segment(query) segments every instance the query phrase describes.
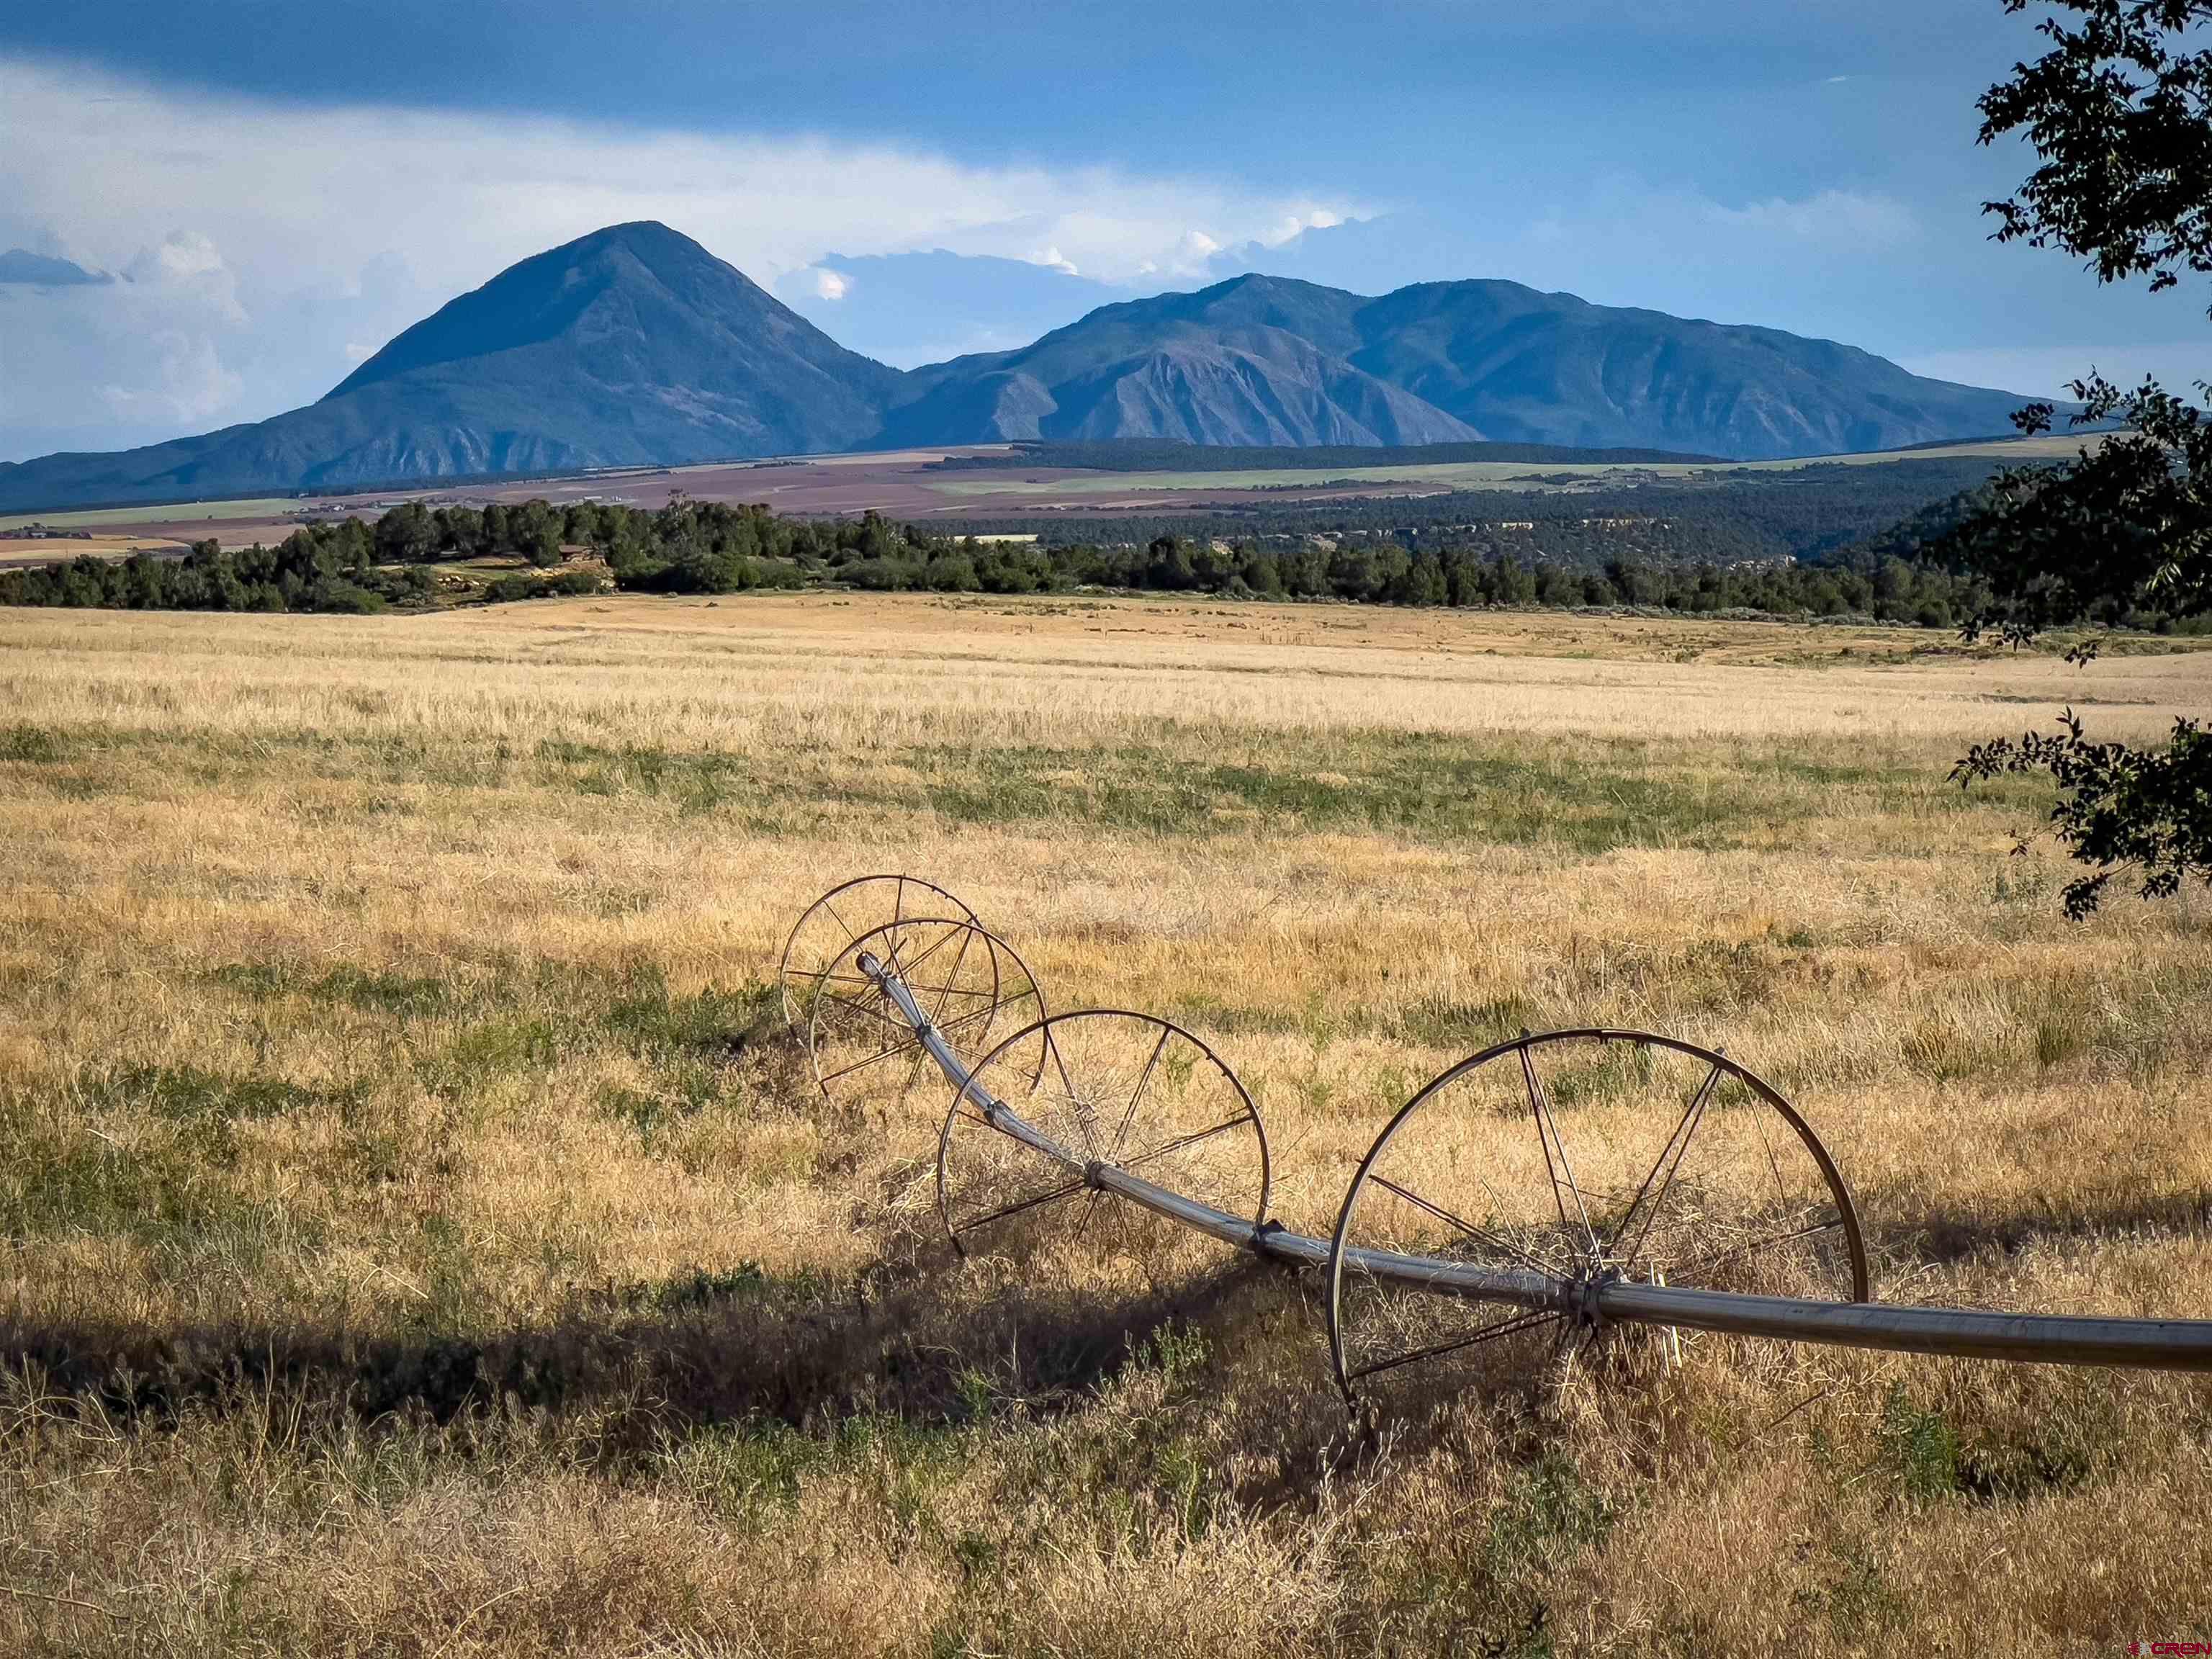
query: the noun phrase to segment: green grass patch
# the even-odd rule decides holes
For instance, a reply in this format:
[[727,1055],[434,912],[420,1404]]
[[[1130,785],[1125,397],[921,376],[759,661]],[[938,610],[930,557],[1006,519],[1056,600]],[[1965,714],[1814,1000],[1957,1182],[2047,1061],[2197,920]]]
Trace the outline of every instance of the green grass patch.
[[[0,1237],[15,1241],[110,1233],[132,1237],[153,1248],[158,1269],[185,1278],[210,1258],[250,1268],[291,1259],[318,1241],[319,1229],[282,1206],[247,1198],[233,1185],[228,1159],[215,1150],[225,1120],[209,1116],[167,1134],[143,1135],[129,1143],[108,1139],[17,1101],[0,1107],[0,1132],[9,1151],[0,1164]],[[236,1091],[168,1079],[155,1085],[172,1113],[276,1109],[281,1096],[273,1091],[248,1091],[242,1103]]]
[[1625,845],[1728,846],[1824,811],[1826,789],[1737,772],[1709,778],[1661,767],[1643,744],[1543,745],[1391,733],[1329,744],[1285,739],[1273,744],[1268,762],[1191,763],[1157,745],[1091,751],[1024,747],[924,758],[926,804],[939,815],[963,823],[1007,823],[1060,820],[1159,835],[1245,833],[1255,828],[1288,833],[1384,831],[1436,841],[1562,844],[1585,853]]
[[24,724],[15,724],[0,727],[0,761],[48,764],[67,758],[68,748],[62,736],[48,728]]
[[438,978],[363,969],[343,963],[314,975],[281,963],[238,963],[217,968],[212,976],[218,981],[259,998],[270,999],[297,995],[315,1002],[404,1018],[427,1017],[449,1012],[462,1000],[454,987]]
[[264,1075],[231,1076],[188,1066],[129,1067],[104,1076],[87,1088],[88,1103],[111,1110],[140,1110],[173,1121],[239,1121],[268,1118],[358,1101],[367,1091],[358,1082],[342,1088],[304,1085]]
[[1401,1009],[1386,1028],[1406,1041],[1441,1048],[1463,1048],[1472,1052],[1514,1037],[1535,1025],[1532,1004],[1517,994],[1471,1004],[1436,996],[1424,997]]
[[[1914,820],[2045,804],[2033,780],[2000,780],[1967,793],[1945,781],[1947,767],[1837,745],[1675,745],[1626,738],[1446,735],[1378,731],[1273,735],[1255,749],[1249,733],[1172,722],[1147,742],[1109,747],[922,745],[857,756],[827,756],[797,745],[742,754],[550,738],[521,747],[502,741],[477,746],[402,732],[366,737],[319,732],[107,734],[102,751],[143,750],[165,778],[230,786],[265,771],[271,750],[305,756],[311,777],[369,787],[373,811],[392,811],[395,787],[468,791],[546,787],[591,801],[644,802],[678,817],[708,816],[741,833],[781,835],[817,831],[826,817],[924,811],[950,823],[1096,829],[1169,836],[1382,832],[1437,842],[1557,846],[1587,854],[1620,847],[1725,848],[1772,844],[1797,828],[1847,816]],[[40,727],[0,738],[34,761],[66,758],[70,740]]]

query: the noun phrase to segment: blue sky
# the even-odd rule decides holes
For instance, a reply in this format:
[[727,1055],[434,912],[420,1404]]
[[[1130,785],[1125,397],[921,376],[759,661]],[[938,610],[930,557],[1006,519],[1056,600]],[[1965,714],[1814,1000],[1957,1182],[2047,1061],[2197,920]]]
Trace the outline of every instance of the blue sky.
[[264,416],[319,395],[397,329],[532,251],[620,218],[657,216],[697,237],[848,344],[902,363],[1017,343],[1097,304],[1259,268],[1376,293],[1413,281],[1498,276],[1621,303],[1842,338],[1944,376],[2041,393],[2093,362],[2116,374],[2212,374],[2205,293],[2102,289],[2064,257],[1990,246],[1978,206],[2025,173],[2023,151],[1976,148],[1974,97],[2035,41],[1996,0],[1667,0],[1545,7],[1480,3],[881,4],[360,0],[344,8],[249,0],[74,1],[0,17],[0,243],[118,278],[65,286],[0,282],[0,457],[133,442]]

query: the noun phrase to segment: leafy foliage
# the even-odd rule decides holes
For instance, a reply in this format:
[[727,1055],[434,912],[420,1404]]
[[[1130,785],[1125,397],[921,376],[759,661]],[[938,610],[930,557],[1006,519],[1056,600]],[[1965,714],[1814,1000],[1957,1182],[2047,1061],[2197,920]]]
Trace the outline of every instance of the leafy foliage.
[[[1975,577],[1941,568],[1929,552],[1990,474],[1990,461],[1954,458],[1760,471],[1724,466],[1675,475],[1626,469],[1606,483],[1534,471],[1502,489],[1420,496],[1315,500],[1293,489],[1252,504],[1107,518],[1057,513],[915,527],[880,517],[813,522],[781,518],[758,504],[696,501],[679,495],[656,512],[611,502],[494,502],[480,508],[406,502],[374,519],[304,526],[276,546],[224,554],[205,545],[186,561],[76,562],[0,575],[0,604],[195,609],[338,610],[429,601],[436,584],[428,562],[515,560],[547,575],[500,574],[481,595],[492,602],[593,590],[602,571],[563,562],[587,550],[629,591],[721,593],[831,582],[875,591],[1034,592],[1082,585],[1423,604],[1648,605],[1680,611],[1865,616],[1928,626],[1951,626],[1976,608]],[[2118,617],[2134,626],[2166,627],[2160,611]]]
[[[2212,273],[2212,50],[2182,50],[2212,18],[2212,0],[2052,0],[2059,13],[2038,25],[2052,50],[1984,95],[1982,143],[2024,129],[2042,161],[2013,198],[1984,205],[2001,222],[1996,239],[2061,248],[2086,258],[2102,282],[2148,276],[2153,291],[2176,286],[2184,272]],[[2212,616],[2212,429],[2203,412],[2149,380],[2127,392],[2094,373],[2070,389],[2085,404],[2075,424],[2118,417],[2122,429],[2059,466],[2012,469],[1996,477],[1983,503],[1942,538],[1938,549],[1986,582],[1990,602],[1966,619],[1970,638],[1987,628],[2017,643],[2054,626],[2150,608],[2182,618]],[[2092,872],[2066,888],[2066,911],[2078,919],[2094,911],[2114,873],[2140,868],[2145,896],[2171,896],[2191,876],[2212,884],[2212,744],[2194,721],[2180,720],[2163,750],[2091,743],[2069,710],[2059,732],[1978,746],[1954,773],[1963,786],[2005,773],[2047,772],[2061,790],[2052,817],[2058,840]],[[2014,417],[2024,432],[2048,431],[2053,409],[2035,404]],[[2027,0],[2004,0],[2008,13],[2025,10]]]
[[2170,741],[2163,749],[2138,750],[2119,744],[2087,741],[2081,720],[2069,710],[2063,716],[2061,733],[2034,733],[1978,746],[1961,762],[1955,775],[1965,781],[2047,771],[2063,792],[2051,814],[2056,833],[2076,860],[2095,868],[2067,885],[2063,900],[2069,916],[2079,920],[2095,911],[2110,880],[2125,868],[2140,870],[2143,897],[2171,897],[2189,878],[2212,883],[2212,733],[2191,719],[2177,719]]
[[226,552],[212,539],[196,544],[182,559],[161,559],[143,552],[118,562],[88,556],[38,568],[0,573],[0,604],[110,608],[368,613],[381,610],[390,601],[420,598],[430,590],[428,571],[384,572],[374,567],[368,526],[349,523],[297,532],[278,546]]
[[[2126,427],[2066,465],[2011,468],[1994,480],[1979,508],[1954,528],[1942,550],[1990,584],[1990,603],[1966,623],[1970,636],[1991,628],[2009,641],[2024,641],[2051,628],[2089,619],[2110,622],[2130,611],[2191,616],[2212,611],[2212,426],[2201,411],[2149,382],[2126,394],[2100,377],[2071,388],[2084,400],[2083,422],[2119,416]],[[2021,412],[2021,425],[2028,431],[2047,430],[2052,410],[2040,404]]]
[[[372,611],[389,602],[429,603],[435,585],[426,562],[499,556],[538,566],[580,546],[597,556],[619,589],[707,594],[831,585],[878,592],[1040,593],[1085,587],[1420,606],[1644,607],[1684,613],[1855,617],[1947,629],[1988,602],[1985,587],[1923,558],[1919,537],[1905,532],[1838,550],[1820,562],[1689,555],[1701,543],[1662,516],[1474,523],[1437,530],[1219,538],[1160,534],[1144,543],[1086,542],[1058,546],[1001,538],[933,535],[871,513],[854,521],[784,520],[761,506],[678,501],[654,513],[613,504],[393,509],[373,526],[353,520],[301,529],[277,546],[226,553],[208,541],[183,560],[88,558],[0,575],[0,604],[146,609]],[[599,592],[605,580],[597,563],[501,574],[483,586],[481,598],[493,603]],[[2163,628],[2168,619],[2146,611],[2124,620]]]
[[[2079,15],[2078,27],[2049,16],[2038,26],[2053,48],[2033,64],[2016,64],[2013,78],[1991,88],[1981,100],[1983,144],[2023,130],[2043,161],[2013,198],[1985,206],[2001,222],[1996,239],[2060,248],[2088,259],[2102,282],[2148,275],[2154,291],[2175,286],[2181,270],[2212,274],[2212,49],[2187,52],[2172,49],[2192,31],[2212,22],[2212,0],[2052,0],[2061,12]],[[2004,0],[2008,14],[2025,11],[2028,0]]]

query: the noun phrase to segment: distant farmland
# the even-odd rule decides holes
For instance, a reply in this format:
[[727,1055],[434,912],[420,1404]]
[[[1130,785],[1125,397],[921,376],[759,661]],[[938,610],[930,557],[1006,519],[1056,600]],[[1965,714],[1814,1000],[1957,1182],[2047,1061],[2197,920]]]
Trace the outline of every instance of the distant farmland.
[[1571,462],[1472,461],[1336,467],[1323,472],[1301,468],[1092,472],[1006,468],[951,473],[933,480],[927,487],[950,496],[982,500],[1005,495],[1048,500],[1115,495],[1194,494],[1210,497],[1224,491],[1302,489],[1324,492],[1346,484],[1376,487],[1363,494],[1418,488],[1454,490],[1548,490],[1565,487],[1565,483],[1619,483],[1642,477],[1680,481],[1717,473],[1785,473],[1836,464],[1856,466],[1982,458],[2013,463],[2060,459],[2074,454],[2082,440],[2046,436],[2035,440],[1990,441],[1832,457],[1751,462]]
[[[1772,478],[1837,464],[1868,467],[1952,463],[1948,477],[1972,477],[1976,469],[1960,463],[2025,461],[2070,456],[2080,441],[2059,436],[1801,460],[1722,464],[1458,461],[1425,465],[1134,471],[1019,465],[1001,446],[825,456],[550,477],[314,497],[278,497],[14,515],[0,529],[39,521],[57,528],[132,532],[185,541],[211,534],[229,546],[282,538],[304,510],[319,506],[367,515],[399,501],[480,504],[489,501],[606,500],[655,509],[680,492],[697,499],[764,502],[787,516],[825,517],[877,511],[896,520],[976,521],[1064,513],[1074,517],[1129,513],[1268,507],[1470,491],[1545,494],[1653,483],[1684,486],[1705,478]],[[1000,465],[943,469],[933,465],[949,457],[1000,459]]]

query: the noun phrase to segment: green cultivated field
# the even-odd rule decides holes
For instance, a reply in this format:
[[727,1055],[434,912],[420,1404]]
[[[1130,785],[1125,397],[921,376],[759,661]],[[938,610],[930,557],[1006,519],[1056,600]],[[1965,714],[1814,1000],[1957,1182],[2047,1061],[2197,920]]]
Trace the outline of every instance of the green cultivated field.
[[215,524],[278,517],[309,504],[308,498],[284,497],[182,503],[64,512],[37,512],[0,516],[0,524],[9,527],[35,522],[54,528],[184,523],[198,520]]

